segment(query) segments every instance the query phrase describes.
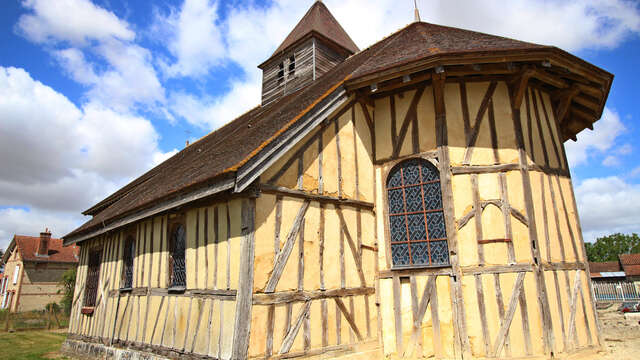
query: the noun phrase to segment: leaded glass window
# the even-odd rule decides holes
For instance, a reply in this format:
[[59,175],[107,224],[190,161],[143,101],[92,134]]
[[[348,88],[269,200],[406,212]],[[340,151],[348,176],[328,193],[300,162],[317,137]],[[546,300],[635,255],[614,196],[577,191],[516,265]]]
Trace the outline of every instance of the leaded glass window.
[[84,299],[84,307],[94,307],[96,304],[99,282],[99,277],[101,257],[101,251],[89,251],[85,290]]
[[135,241],[133,236],[128,236],[125,242],[123,252],[123,261],[122,278],[122,282],[121,289],[128,289],[132,288],[133,282],[134,263],[135,251]]
[[391,245],[391,254],[394,267],[419,266],[444,266],[449,265],[447,238],[444,220],[441,187],[439,173],[435,166],[423,159],[411,159],[402,162],[394,167],[389,174],[386,187],[388,200],[389,226]]
[[186,231],[184,225],[181,223],[177,223],[172,226],[172,231],[169,238],[170,242],[169,271],[169,288],[186,288],[186,272],[185,253]]

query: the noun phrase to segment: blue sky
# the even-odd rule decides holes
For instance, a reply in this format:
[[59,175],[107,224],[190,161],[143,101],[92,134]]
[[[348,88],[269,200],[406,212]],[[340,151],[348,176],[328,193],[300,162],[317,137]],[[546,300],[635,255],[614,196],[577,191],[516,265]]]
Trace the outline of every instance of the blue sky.
[[[176,0],[170,1],[74,0],[6,0],[0,13],[0,178],[0,248],[5,247],[14,233],[34,234],[47,227],[60,237],[86,220],[79,213],[180,149],[186,141],[197,139],[259,103],[260,73],[256,66],[267,58],[313,2],[309,0],[245,1]],[[589,240],[613,232],[640,232],[640,161],[639,152],[640,111],[637,106],[640,56],[640,9],[637,3],[623,0],[533,1],[417,1],[424,21],[465,28],[543,44],[556,45],[616,75],[603,118],[596,123],[594,132],[586,130],[578,136],[578,142],[567,145],[585,237]],[[413,0],[325,0],[328,7],[361,49],[413,21]]]

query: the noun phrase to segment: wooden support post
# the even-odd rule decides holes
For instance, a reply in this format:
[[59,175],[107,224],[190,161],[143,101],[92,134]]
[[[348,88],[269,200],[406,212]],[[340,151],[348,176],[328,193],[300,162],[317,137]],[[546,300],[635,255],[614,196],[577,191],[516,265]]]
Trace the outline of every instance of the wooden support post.
[[250,330],[252,314],[253,290],[254,256],[255,238],[254,240],[255,224],[255,198],[250,198],[242,200],[242,210],[241,227],[242,237],[241,252],[235,255],[240,256],[240,265],[236,303],[235,322],[234,326],[232,354],[232,359],[246,359],[248,354]]
[[441,179],[446,232],[448,236],[449,258],[453,272],[451,292],[453,311],[456,353],[461,357],[471,358],[471,351],[467,334],[465,310],[461,284],[462,274],[458,260],[457,228],[456,230],[451,177],[452,178],[449,152],[445,102],[444,97],[445,73],[433,73],[432,78],[434,104],[436,116],[436,140],[438,148],[439,167]]

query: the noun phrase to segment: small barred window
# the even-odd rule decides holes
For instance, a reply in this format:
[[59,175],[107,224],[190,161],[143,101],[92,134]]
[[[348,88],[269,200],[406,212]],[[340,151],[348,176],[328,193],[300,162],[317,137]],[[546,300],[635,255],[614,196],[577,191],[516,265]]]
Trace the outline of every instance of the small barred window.
[[121,288],[124,289],[128,289],[132,288],[133,284],[134,263],[135,251],[135,241],[133,236],[129,235],[126,240],[124,245],[122,277]]
[[444,266],[449,265],[447,238],[445,226],[439,173],[435,166],[423,159],[411,159],[400,163],[393,168],[388,177],[386,187],[388,200],[389,220],[389,230],[391,238],[391,254],[394,267],[421,266]]
[[169,270],[169,288],[186,288],[186,272],[185,253],[186,231],[184,225],[181,223],[174,223],[169,239],[170,243]]
[[279,65],[277,77],[277,80],[278,84],[282,83],[284,80],[284,75],[285,71],[284,68],[284,64],[282,61]]
[[84,299],[84,307],[94,307],[96,303],[97,296],[99,284],[101,255],[101,251],[89,251],[88,260],[88,268],[86,277],[86,281]]

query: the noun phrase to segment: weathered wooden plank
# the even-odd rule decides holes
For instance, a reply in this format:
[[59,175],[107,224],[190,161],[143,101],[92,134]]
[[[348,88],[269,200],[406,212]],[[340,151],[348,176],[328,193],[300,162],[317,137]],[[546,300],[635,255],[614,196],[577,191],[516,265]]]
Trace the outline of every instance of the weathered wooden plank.
[[437,279],[434,275],[434,282],[432,286],[430,298],[431,312],[432,325],[433,331],[433,343],[434,353],[436,358],[443,358],[445,354],[443,348],[440,323],[439,316],[438,295],[437,290]]
[[341,288],[326,290],[300,291],[288,291],[269,293],[257,293],[253,295],[253,305],[260,305],[283,304],[295,302],[305,302],[313,300],[328,299],[338,297],[343,297],[367,295],[371,295],[375,293],[375,287],[360,287],[358,288]]
[[274,292],[278,282],[281,276],[287,261],[292,251],[295,239],[300,229],[300,227],[310,203],[309,201],[305,201],[300,207],[293,224],[288,234],[281,252],[277,256],[274,268],[265,288],[265,292]]
[[[506,175],[502,173],[498,175],[501,192],[501,196],[502,204],[501,209],[502,211],[506,237],[508,239],[513,239],[513,234],[511,220],[511,214],[510,210],[511,208],[509,200],[509,195]],[[507,242],[508,257],[509,263],[514,263],[516,262],[514,245],[512,241]]]
[[478,257],[478,261],[479,265],[483,266],[485,262],[484,255],[484,246],[479,243],[483,238],[482,215],[483,208],[481,207],[479,198],[478,177],[477,173],[470,175],[472,196],[473,200],[473,208],[475,212],[474,218],[475,222],[475,230],[477,246]]
[[325,209],[324,205],[320,202],[320,214],[318,235],[319,239],[319,275],[320,289],[323,290],[325,289],[324,268],[324,258],[325,236]]
[[304,319],[308,314],[311,303],[312,302],[308,301],[301,308],[297,315],[296,320],[293,326],[289,330],[286,335],[283,341],[280,349],[279,354],[284,354],[289,352],[297,334],[298,333]]
[[374,204],[366,201],[349,199],[309,193],[303,191],[265,184],[260,184],[260,190],[265,193],[285,196],[289,196],[304,199],[308,201],[317,201],[323,203],[333,204],[338,206],[342,205],[369,210],[373,210]]
[[[192,306],[193,304],[194,299],[192,297],[189,302],[188,310],[186,319],[187,319],[186,323],[187,323],[185,330],[183,339],[182,344],[183,344],[182,351],[183,352],[186,350],[187,346],[187,340],[191,323],[190,319],[191,319]],[[196,333],[198,329],[196,327]]]
[[526,273],[522,272],[518,274],[509,303],[509,307],[501,324],[500,330],[496,338],[491,356],[498,357],[505,343],[507,334],[514,316],[517,305],[518,299],[522,290],[525,274]]
[[519,296],[519,300],[520,310],[522,322],[522,329],[524,337],[525,343],[524,342],[525,350],[525,354],[529,355],[533,355],[533,348],[531,338],[531,334],[529,322],[528,310],[526,296],[525,292],[521,291]]
[[231,222],[230,213],[229,202],[225,203],[226,211],[225,210],[226,216],[226,244],[227,244],[226,248],[227,252],[226,257],[226,289],[231,289],[231,279],[230,281],[231,275],[231,248],[230,244],[231,234]]
[[518,157],[522,179],[523,191],[527,216],[529,223],[528,229],[531,246],[531,256],[534,264],[533,268],[536,275],[536,281],[538,292],[537,300],[543,322],[543,332],[544,352],[550,355],[553,347],[553,330],[551,325],[551,321],[545,280],[542,272],[538,265],[540,261],[539,247],[535,217],[535,210],[532,195],[532,188],[527,163],[527,157],[525,152],[524,141],[520,111],[520,108],[512,108],[512,117],[519,156]]
[[298,260],[298,281],[297,285],[300,292],[304,289],[304,243],[305,221],[303,218],[300,228],[299,235],[298,233],[299,242],[298,251],[299,249]]
[[322,343],[322,347],[327,347],[328,345],[328,307],[327,300],[322,298],[321,303],[321,314],[322,320],[321,325]]
[[255,233],[255,198],[251,198],[242,200],[241,225],[241,235],[242,242],[241,247],[238,286],[238,290],[236,298],[236,305],[232,351],[232,358],[237,359],[245,359],[248,353],[252,308],[254,263]]
[[[198,338],[202,317],[204,305],[206,305],[206,299],[196,299],[197,303],[197,307],[198,317],[191,346],[190,352],[193,353],[195,348],[196,341]],[[185,339],[185,348],[186,346],[186,337]],[[210,339],[206,337],[207,341]]]
[[360,253],[353,240],[348,229],[347,224],[344,218],[341,207],[337,207],[336,210],[339,217],[342,229],[342,232],[345,236],[353,257],[361,284],[362,287],[366,287],[366,281],[363,270],[362,265]]
[[401,301],[402,295],[400,279],[397,275],[392,278],[393,284],[393,304],[395,327],[396,354],[403,354],[402,323],[402,306]]
[[541,105],[543,114],[545,118],[545,122],[549,131],[550,136],[554,151],[557,161],[559,167],[563,167],[563,163],[561,160],[561,154],[558,148],[558,144],[554,135],[554,132],[551,125],[551,120],[545,104],[545,102],[540,89],[537,89],[540,100]]
[[337,297],[333,299],[336,303],[341,312],[345,317],[352,330],[355,334],[359,342],[363,340],[363,338],[358,328],[354,318],[354,314],[349,312],[344,304],[341,299],[342,298]]
[[506,273],[525,272],[529,272],[533,271],[533,266],[529,263],[516,263],[514,264],[503,265],[481,266],[469,266],[461,267],[461,270],[464,275],[493,274],[496,273]]
[[450,253],[449,259],[453,273],[451,291],[455,334],[454,344],[456,353],[460,354],[464,357],[471,357],[471,351],[467,334],[465,310],[461,282],[462,273],[459,265],[457,236],[451,177],[451,168],[448,144],[448,136],[444,95],[444,90],[446,74],[434,72],[432,76],[434,107],[436,115],[436,142],[438,149],[439,166],[443,198],[443,203],[445,218],[445,225],[448,237],[448,242]]
[[342,162],[341,149],[339,131],[339,120],[337,117],[334,121],[335,136],[337,161],[337,170],[338,182],[337,187],[338,193],[338,197],[341,198],[343,194],[342,188],[343,184],[342,171]]
[[273,353],[273,340],[275,320],[274,321],[275,315],[275,305],[269,305],[267,315],[266,334],[265,356],[270,357]]
[[570,304],[569,308],[570,310],[569,325],[569,329],[568,338],[571,351],[577,347],[576,322],[576,316],[577,302],[578,292],[580,288],[580,284],[581,280],[580,276],[579,271],[576,271],[576,277],[575,275],[574,285],[570,300]]
[[482,282],[481,275],[478,274],[474,275],[475,279],[476,291],[478,307],[478,312],[480,316],[480,320],[481,326],[484,345],[484,351],[487,356],[491,356],[491,340],[489,337],[489,332],[487,319],[486,312],[486,307],[485,303],[483,286]]
[[484,165],[474,165],[452,166],[451,169],[453,175],[474,174],[479,174],[500,173],[519,170],[519,165],[514,163],[510,163],[506,164]]
[[[504,322],[505,315],[505,311],[502,290],[501,291],[500,274],[494,274],[494,286],[496,294],[496,301],[498,309],[500,323]],[[507,331],[504,347],[505,349],[505,357],[511,357],[510,341],[509,336],[509,331]]]
[[568,350],[566,328],[565,323],[564,312],[559,283],[557,271],[553,271],[554,280],[556,295],[557,306],[559,313],[560,322],[562,334],[563,344],[563,352],[566,352]]
[[[205,354],[209,356],[211,355],[210,351],[211,345],[211,335],[212,325],[214,306],[215,300],[211,298],[210,302],[209,315],[207,325],[206,346]],[[219,334],[218,337],[220,337]]]

